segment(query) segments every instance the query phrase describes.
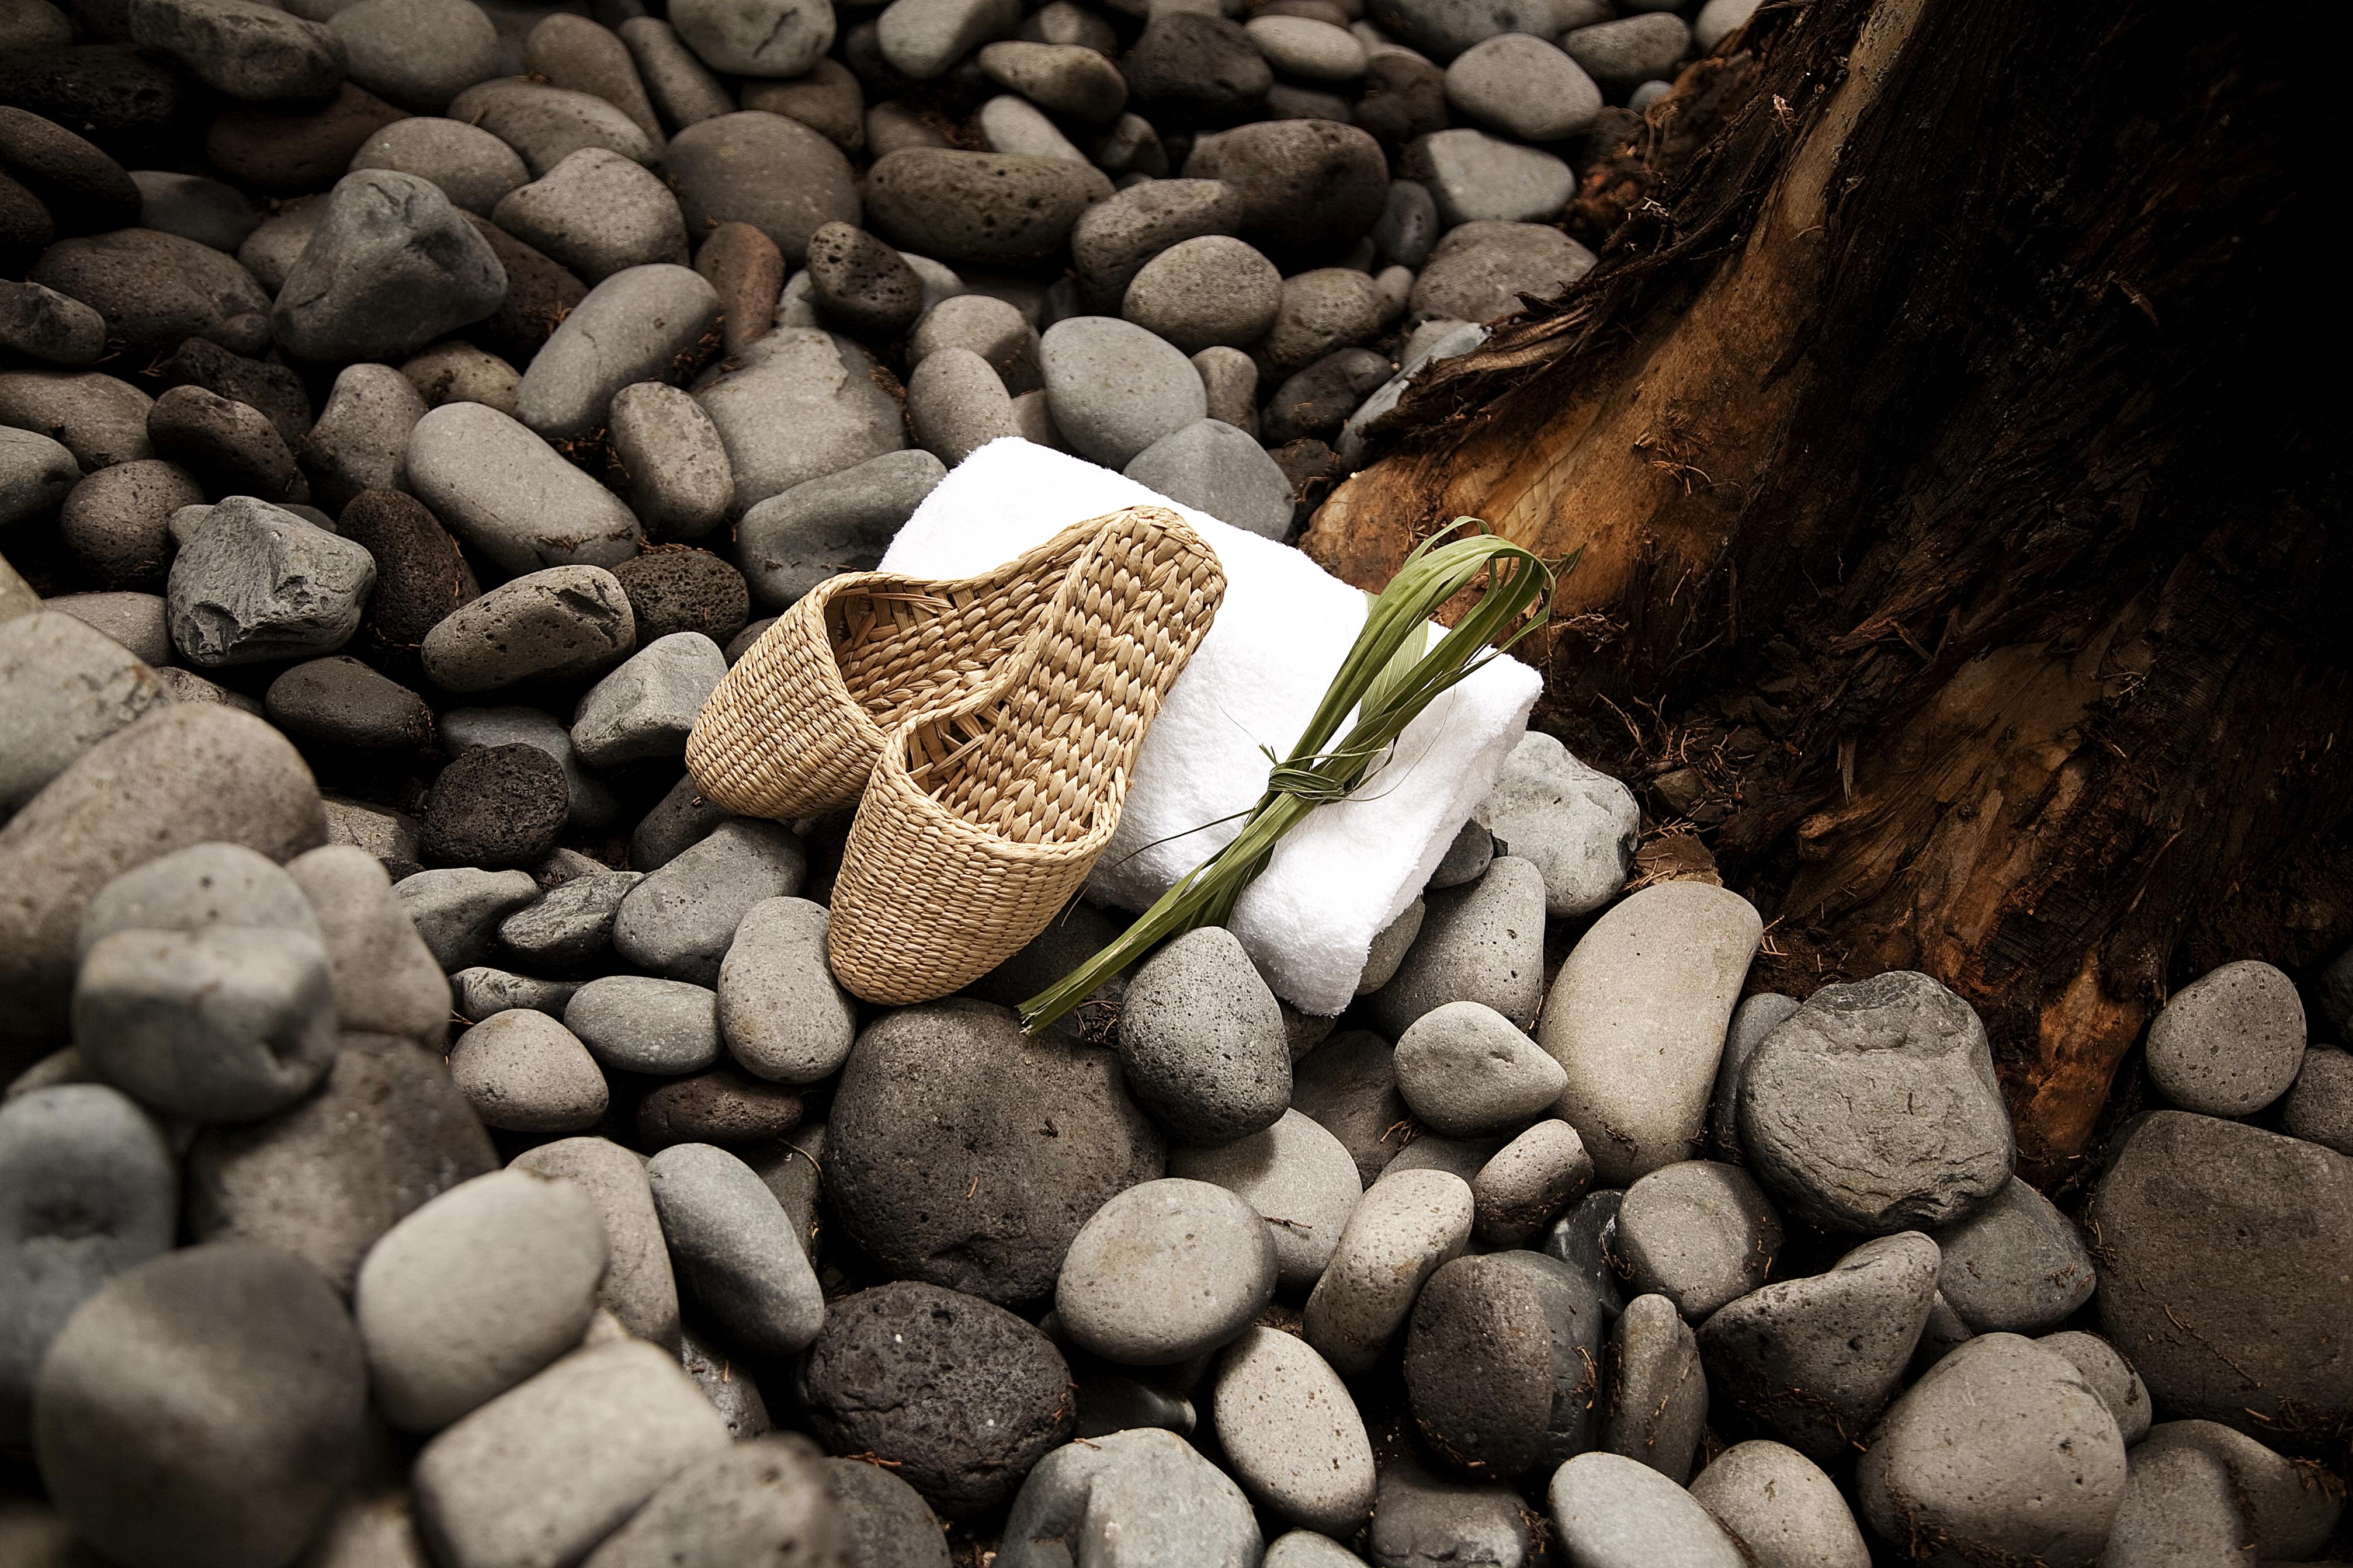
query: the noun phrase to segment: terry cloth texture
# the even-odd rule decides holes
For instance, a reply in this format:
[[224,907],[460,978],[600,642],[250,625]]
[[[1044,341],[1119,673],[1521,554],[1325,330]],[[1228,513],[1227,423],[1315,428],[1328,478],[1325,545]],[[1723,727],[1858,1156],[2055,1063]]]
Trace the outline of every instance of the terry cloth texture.
[[[1369,600],[1298,552],[1177,504],[1114,471],[1009,437],[977,449],[931,492],[894,539],[879,569],[938,579],[976,575],[1041,542],[1067,525],[1134,504],[1172,506],[1212,546],[1228,575],[1227,594],[1211,628],[1167,697],[1141,750],[1119,827],[1087,885],[1093,900],[1138,912],[1232,837],[1264,789],[1272,763],[1297,741],[1366,620]],[[1465,821],[1495,784],[1542,687],[1537,671],[1510,657],[1495,658],[1430,706],[1350,799],[1317,807],[1279,843],[1266,869],[1241,896],[1229,924],[1276,994],[1305,1014],[1335,1016],[1354,996],[1373,938],[1411,904]]]

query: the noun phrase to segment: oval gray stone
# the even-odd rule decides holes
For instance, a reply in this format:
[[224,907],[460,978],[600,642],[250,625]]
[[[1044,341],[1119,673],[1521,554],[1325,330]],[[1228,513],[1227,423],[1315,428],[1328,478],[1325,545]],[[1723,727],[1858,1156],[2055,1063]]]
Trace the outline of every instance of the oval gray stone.
[[2173,994],[2149,1026],[2146,1046],[2146,1070],[2161,1094],[2185,1110],[2222,1117],[2253,1115],[2287,1091],[2302,1065],[2306,1042],[2306,1016],[2294,983],[2277,968],[2257,961],[2242,961],[2219,966]]
[[595,1059],[578,1037],[544,1012],[518,1005],[488,1014],[459,1036],[452,1047],[448,1063],[453,1080],[486,1126],[523,1132],[575,1132],[600,1121],[608,1105],[609,1089]]
[[[628,654],[635,641],[634,616],[622,584],[609,572],[596,565],[565,565],[527,573],[496,587],[459,607],[432,627],[421,647],[421,661],[427,675],[440,686],[458,692],[481,692],[542,676],[563,678],[589,674]],[[449,405],[444,412],[470,405]]]
[[1271,1297],[1277,1277],[1273,1246],[1256,1210],[1223,1186],[1168,1177],[1134,1186],[1103,1205],[1073,1237],[1060,1271],[1055,1306],[1064,1331],[1082,1348],[1122,1364],[1161,1365],[1185,1361],[1222,1345],[1239,1334]]
[[825,1304],[807,1254],[796,1238],[794,1224],[755,1173],[735,1156],[707,1143],[681,1143],[655,1154],[648,1169],[661,1228],[690,1294],[718,1326],[737,1342],[763,1355],[796,1355],[816,1337],[825,1319]]
[[450,403],[425,414],[410,433],[406,452],[406,477],[414,492],[449,530],[509,574],[532,574],[554,566],[610,566],[633,557],[643,538],[638,521],[619,499],[567,462],[522,424],[481,404]]
[[710,282],[688,267],[653,263],[618,270],[593,287],[533,358],[516,392],[516,417],[543,437],[571,438],[604,424],[615,395],[633,383],[657,381],[717,324],[721,302]]

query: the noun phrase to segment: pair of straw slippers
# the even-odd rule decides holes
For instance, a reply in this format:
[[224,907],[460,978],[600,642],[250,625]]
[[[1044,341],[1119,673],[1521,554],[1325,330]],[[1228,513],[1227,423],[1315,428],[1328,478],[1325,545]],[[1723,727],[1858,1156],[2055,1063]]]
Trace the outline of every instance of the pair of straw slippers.
[[858,807],[830,902],[828,952],[837,979],[866,1001],[897,1005],[945,995],[986,973],[1032,940],[1077,891],[1116,826],[1137,750],[1163,700],[1216,615],[1226,582],[1214,552],[1176,512],[1146,505],[1088,520],[984,576],[941,583],[870,572],[831,577],[794,605],[744,655],[705,704],[688,742],[687,766],[702,796],[737,814],[788,820]]

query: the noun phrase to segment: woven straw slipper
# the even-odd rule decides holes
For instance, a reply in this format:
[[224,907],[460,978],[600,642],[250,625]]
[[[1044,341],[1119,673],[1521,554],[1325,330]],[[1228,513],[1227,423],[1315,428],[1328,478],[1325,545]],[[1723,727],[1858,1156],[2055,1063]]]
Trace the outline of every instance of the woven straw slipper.
[[840,983],[871,1003],[902,1005],[945,995],[987,973],[1031,941],[1078,890],[1116,826],[1136,752],[1164,698],[1213,619],[1226,586],[1215,552],[1175,513],[1160,507],[1134,507],[1111,516],[1065,579],[1040,625],[1008,666],[1002,684],[902,725],[884,749],[849,837],[831,902],[828,956]]
[[1103,525],[1100,518],[1065,530],[1045,543],[982,576],[937,582],[874,572],[835,575],[799,599],[744,653],[706,701],[689,737],[685,763],[702,797],[738,815],[788,821],[846,809],[857,804],[891,730],[919,713],[953,704],[995,682],[1032,630],[1065,574]]

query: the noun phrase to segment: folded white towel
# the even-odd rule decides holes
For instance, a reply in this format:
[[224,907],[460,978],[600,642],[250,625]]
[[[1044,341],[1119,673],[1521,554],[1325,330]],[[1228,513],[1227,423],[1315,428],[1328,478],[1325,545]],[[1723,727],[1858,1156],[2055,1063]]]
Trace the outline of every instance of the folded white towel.
[[[1366,595],[1323,571],[1304,554],[1177,504],[1114,472],[1016,438],[999,438],[974,453],[931,492],[892,543],[881,569],[916,576],[959,577],[989,570],[1074,522],[1137,503],[1171,506],[1216,550],[1229,582],[1216,621],[1168,695],[1141,750],[1120,825],[1089,886],[1099,900],[1139,911],[1239,832],[1239,819],[1261,796],[1271,767],[1261,746],[1284,757],[1305,727],[1367,616]],[[1278,846],[1268,867],[1241,897],[1229,924],[1279,994],[1306,1014],[1336,1015],[1354,996],[1373,939],[1416,899],[1455,835],[1495,783],[1541,688],[1535,670],[1503,657],[1458,684],[1403,732],[1393,754],[1350,799],[1315,808]]]

